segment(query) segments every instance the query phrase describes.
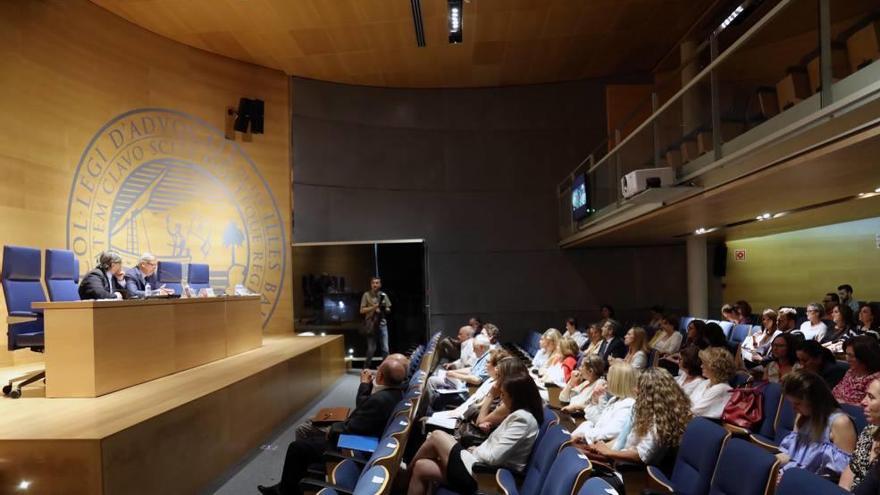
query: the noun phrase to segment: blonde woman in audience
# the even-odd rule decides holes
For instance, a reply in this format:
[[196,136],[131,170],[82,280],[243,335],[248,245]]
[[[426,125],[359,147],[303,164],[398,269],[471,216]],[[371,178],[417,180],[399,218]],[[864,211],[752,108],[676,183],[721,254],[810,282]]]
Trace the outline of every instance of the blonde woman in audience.
[[801,367],[796,355],[797,341],[796,336],[791,333],[781,333],[772,340],[771,349],[771,354],[772,361],[768,363],[764,371],[764,380],[774,383],[778,383],[790,372],[800,369]]
[[585,356],[594,355],[598,355],[603,341],[601,329],[598,324],[592,324],[587,328],[588,336],[588,342],[586,347],[583,352]]
[[570,434],[573,441],[590,444],[600,441],[613,440],[622,432],[630,418],[635,401],[635,394],[638,377],[638,373],[629,363],[621,362],[611,366],[608,373],[607,386],[607,392],[610,396],[604,404],[600,402],[605,393],[604,387],[598,386],[593,390],[592,404],[585,409],[585,420]]
[[544,332],[540,340],[540,348],[532,360],[532,364],[535,369],[539,370],[546,367],[547,363],[553,354],[556,352],[561,335],[559,331],[554,328],[550,328]]
[[695,389],[707,380],[702,375],[702,362],[699,356],[700,349],[693,344],[682,349],[680,353],[680,369],[676,381],[688,397],[692,395]]
[[560,393],[559,398],[560,401],[568,404],[560,409],[568,413],[582,412],[590,400],[595,389],[600,386],[605,387],[606,383],[603,377],[606,367],[605,362],[596,354],[584,356],[580,369],[573,372],[570,379]]
[[552,384],[563,387],[570,377],[577,364],[577,356],[579,352],[579,348],[576,342],[572,339],[566,337],[561,339],[558,346],[558,358],[555,363],[549,365],[541,376],[545,383]]
[[769,355],[771,343],[775,337],[781,333],[777,328],[777,320],[778,316],[776,311],[772,309],[765,309],[762,314],[762,330],[746,337],[740,347],[740,357],[741,363],[745,368],[749,369],[761,364]]
[[660,319],[658,330],[651,342],[649,347],[657,352],[660,357],[672,354],[678,352],[681,346],[683,338],[681,333],[677,329],[678,323],[677,318],[671,315],[665,315]]
[[709,347],[699,352],[699,357],[702,362],[702,371],[706,380],[695,387],[690,397],[692,405],[691,411],[696,416],[701,416],[713,419],[720,419],[725,406],[729,400],[731,387],[728,382],[735,375],[736,369],[733,357],[727,350],[716,347]]
[[802,334],[806,340],[816,340],[821,341],[824,337],[827,331],[827,325],[821,320],[825,314],[824,306],[819,303],[810,303],[807,307],[807,321],[803,322],[798,331]]
[[663,458],[668,449],[677,447],[692,416],[690,412],[690,402],[668,372],[661,368],[650,368],[641,373],[638,380],[636,403],[634,408],[631,426],[628,435],[614,442],[598,442],[586,447],[587,451],[604,459],[619,461],[640,462],[646,464],[656,464]]
[[649,350],[647,346],[647,338],[645,330],[641,327],[632,327],[626,334],[624,338],[624,343],[628,350],[626,356],[622,358],[612,358],[609,360],[612,365],[618,362],[625,362],[629,364],[638,371],[644,370],[647,366]]

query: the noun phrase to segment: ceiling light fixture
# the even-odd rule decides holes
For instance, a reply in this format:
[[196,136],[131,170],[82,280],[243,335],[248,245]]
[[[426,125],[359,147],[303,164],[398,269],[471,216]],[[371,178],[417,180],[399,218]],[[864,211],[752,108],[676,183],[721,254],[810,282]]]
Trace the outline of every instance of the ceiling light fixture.
[[880,187],[879,187],[875,189],[874,192],[876,193],[880,193]]
[[740,5],[721,23],[718,30],[719,32],[723,30],[729,26],[744,10],[744,6]]
[[756,217],[756,220],[759,221],[770,220],[768,219],[775,218],[769,213],[764,213]]
[[704,228],[703,227],[696,229],[694,232],[695,235],[702,235],[716,231],[717,229],[716,227],[708,228]]
[[462,43],[463,39],[463,34],[462,30],[463,26],[463,0],[448,0],[448,29],[449,33],[448,40],[450,44],[455,44]]

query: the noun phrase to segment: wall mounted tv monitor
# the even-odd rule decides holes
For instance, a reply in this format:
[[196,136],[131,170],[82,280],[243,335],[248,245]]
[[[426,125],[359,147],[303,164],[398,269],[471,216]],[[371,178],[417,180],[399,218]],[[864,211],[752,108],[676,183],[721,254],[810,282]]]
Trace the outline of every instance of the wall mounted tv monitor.
[[571,193],[572,214],[573,220],[578,221],[584,219],[592,213],[590,206],[590,199],[588,193],[589,189],[586,174],[580,174],[575,177],[572,184]]

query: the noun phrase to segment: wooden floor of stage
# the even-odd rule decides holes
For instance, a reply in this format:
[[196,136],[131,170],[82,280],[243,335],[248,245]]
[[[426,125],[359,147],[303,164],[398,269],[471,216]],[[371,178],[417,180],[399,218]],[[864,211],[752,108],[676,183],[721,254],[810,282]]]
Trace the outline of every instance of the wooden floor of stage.
[[[73,445],[89,445],[82,452],[96,457],[84,471],[83,490],[74,490],[69,493],[144,493],[159,489],[164,493],[189,493],[233,465],[238,456],[259,445],[260,436],[269,432],[323,391],[344,373],[344,352],[341,336],[301,337],[290,336],[264,336],[263,347],[95,398],[48,398],[24,396],[18,399],[0,398],[0,457],[15,463],[28,448],[36,447],[42,453],[22,462],[30,466],[15,474],[22,477],[39,478],[40,457],[51,451],[38,446],[60,445],[58,441]],[[203,469],[190,482],[178,479],[182,472],[172,473],[175,490],[153,479],[157,474],[138,473],[145,464],[157,468],[156,457],[171,455],[178,462],[191,461],[199,448],[211,452],[210,440],[188,452],[192,430],[201,439],[216,433],[221,442],[235,445],[235,450],[216,455],[214,460],[200,458],[201,464],[211,465],[211,469]],[[0,368],[0,377],[4,380],[41,367],[39,362],[9,368]],[[133,481],[132,476],[145,479],[143,492],[134,488],[139,484],[121,484],[120,480]],[[168,433],[182,437],[170,445],[159,446]],[[167,465],[159,472],[172,470]]]

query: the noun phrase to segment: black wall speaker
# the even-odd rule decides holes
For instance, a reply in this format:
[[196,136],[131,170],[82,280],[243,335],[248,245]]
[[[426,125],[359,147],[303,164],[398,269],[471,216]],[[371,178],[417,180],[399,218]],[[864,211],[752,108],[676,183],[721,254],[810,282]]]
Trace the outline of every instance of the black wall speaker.
[[713,275],[720,278],[726,276],[728,248],[724,242],[720,244],[716,245],[714,252],[713,269]]
[[258,99],[240,98],[237,115],[235,121],[234,127],[235,131],[243,132],[247,132],[249,127],[252,133],[257,134],[262,134],[264,127],[264,102]]

